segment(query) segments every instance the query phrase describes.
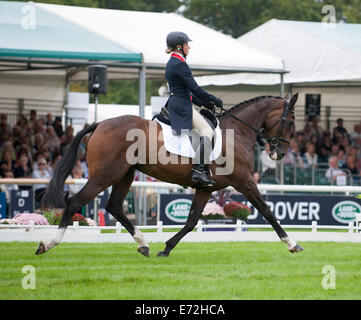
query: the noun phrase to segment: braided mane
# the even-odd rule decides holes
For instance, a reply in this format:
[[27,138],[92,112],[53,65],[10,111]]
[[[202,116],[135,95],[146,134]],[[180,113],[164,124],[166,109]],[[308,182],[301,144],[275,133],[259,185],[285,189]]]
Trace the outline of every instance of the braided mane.
[[[239,103],[227,110],[230,111],[230,112],[240,107],[243,107],[255,102],[256,102],[263,99],[271,98],[280,99],[285,99],[279,96],[273,96],[269,95],[267,96],[258,96],[247,100]],[[219,117],[224,115],[227,112],[222,112],[219,116]]]

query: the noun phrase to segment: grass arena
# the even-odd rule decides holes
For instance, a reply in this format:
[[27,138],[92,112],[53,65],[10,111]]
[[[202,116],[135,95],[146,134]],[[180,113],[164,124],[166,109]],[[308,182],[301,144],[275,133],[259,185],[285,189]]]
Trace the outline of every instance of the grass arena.
[[[136,244],[120,243],[63,243],[45,255],[35,256],[36,243],[26,242],[0,243],[0,264],[1,268],[0,299],[5,300],[35,299],[74,300],[80,299],[153,300],[279,300],[316,300],[320,299],[347,300],[359,299],[361,295],[360,277],[361,261],[361,243],[329,242],[303,242],[304,251],[291,255],[280,242],[243,242],[181,243],[169,258],[159,258],[154,254],[147,258],[136,252]],[[27,288],[24,278],[27,274],[23,268],[31,265],[34,269],[34,283],[32,288]],[[163,243],[150,243],[151,252],[155,252],[162,248]]]

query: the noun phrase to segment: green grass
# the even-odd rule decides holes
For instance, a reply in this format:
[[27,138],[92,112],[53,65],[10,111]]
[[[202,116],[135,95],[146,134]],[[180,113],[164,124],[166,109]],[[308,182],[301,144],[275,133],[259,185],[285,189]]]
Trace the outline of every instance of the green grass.
[[[0,244],[0,299],[108,299],[135,300],[164,299],[171,300],[226,299],[357,299],[361,299],[361,243],[325,243],[307,242],[301,243],[305,250],[296,254],[289,253],[285,244],[281,243],[237,242],[199,243],[180,243],[168,258],[157,258],[155,253],[164,248],[164,244],[151,243],[151,257],[147,258],[136,252],[136,244],[75,244],[63,243],[41,256],[34,256],[37,244],[29,243],[12,242]],[[32,265],[36,271],[36,290],[24,290],[21,285],[22,278],[26,275],[20,271],[24,265]],[[324,290],[321,284],[324,277],[322,270],[325,265],[332,265],[336,271],[336,289]]]

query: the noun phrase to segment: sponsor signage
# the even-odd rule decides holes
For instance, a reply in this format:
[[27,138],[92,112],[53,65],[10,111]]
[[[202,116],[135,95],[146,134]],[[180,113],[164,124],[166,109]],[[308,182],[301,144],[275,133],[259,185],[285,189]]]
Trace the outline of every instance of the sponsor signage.
[[[356,220],[356,214],[361,213],[361,203],[352,197],[345,196],[315,195],[263,195],[264,199],[276,218],[282,224],[298,225],[303,224],[309,225],[312,221],[316,221],[320,225],[345,225]],[[185,224],[194,194],[160,194],[158,219],[166,225],[179,224]],[[248,218],[248,223],[253,224],[263,224],[268,223],[253,205],[240,194],[238,195],[233,195],[231,199],[247,204],[251,209],[251,213]]]
[[[361,205],[352,197],[345,196],[315,195],[266,195],[263,197],[278,221],[282,224],[309,224],[314,221],[321,225],[345,225],[356,220],[356,214],[361,213]],[[242,202],[248,205],[252,211],[248,218],[248,223],[265,223],[263,216],[241,195],[235,195],[231,197],[235,200]]]
[[5,192],[0,192],[0,219],[2,219],[6,218],[7,214],[7,207],[6,196]]
[[193,194],[161,194],[159,200],[159,205],[158,220],[164,222],[162,223],[166,225],[181,224],[185,224],[188,217],[189,212],[193,198]]
[[34,212],[34,200],[33,189],[27,189],[25,190],[11,190],[10,193],[10,217],[14,217],[16,215],[20,213],[30,213]]

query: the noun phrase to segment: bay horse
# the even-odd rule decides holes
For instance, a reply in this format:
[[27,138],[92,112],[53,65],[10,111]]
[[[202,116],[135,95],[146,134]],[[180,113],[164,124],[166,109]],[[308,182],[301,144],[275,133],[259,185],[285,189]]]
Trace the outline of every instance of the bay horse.
[[[145,240],[142,232],[129,221],[122,210],[124,200],[134,179],[135,169],[159,180],[184,186],[195,187],[191,179],[192,164],[183,160],[181,156],[173,155],[177,161],[165,164],[158,161],[150,161],[154,154],[165,150],[162,139],[157,139],[156,150],[149,152],[151,135],[162,137],[161,126],[155,121],[151,121],[135,116],[126,115],[95,123],[82,130],[76,135],[65,154],[56,166],[43,199],[43,207],[65,208],[60,224],[52,238],[45,242],[41,241],[35,254],[42,254],[61,242],[63,235],[73,216],[82,206],[87,204],[106,188],[113,187],[105,209],[118,220],[134,238],[138,245],[138,251],[148,257],[150,253],[149,246]],[[182,238],[194,229],[207,202],[214,191],[231,186],[244,195],[272,226],[282,242],[286,243],[290,252],[302,252],[303,248],[290,238],[280,225],[263,199],[253,179],[254,159],[254,148],[258,134],[270,143],[270,157],[275,161],[283,158],[289,146],[289,140],[294,129],[294,109],[298,96],[297,92],[289,100],[280,97],[266,96],[258,97],[242,102],[228,110],[222,108],[223,112],[218,117],[220,127],[222,131],[222,154],[225,158],[225,163],[233,161],[233,171],[226,175],[216,174],[216,170],[225,165],[213,161],[210,167],[216,185],[196,190],[185,226],[168,241],[163,251],[158,252],[158,256],[168,256]],[[76,162],[78,149],[82,138],[91,133],[87,147],[87,159],[89,170],[89,178],[83,188],[75,195],[65,202],[63,194],[65,181]],[[146,142],[143,163],[130,163],[126,155],[133,144],[126,135],[134,129],[140,129],[147,138]],[[234,134],[233,145],[233,156],[226,155],[226,129],[231,129]]]

